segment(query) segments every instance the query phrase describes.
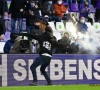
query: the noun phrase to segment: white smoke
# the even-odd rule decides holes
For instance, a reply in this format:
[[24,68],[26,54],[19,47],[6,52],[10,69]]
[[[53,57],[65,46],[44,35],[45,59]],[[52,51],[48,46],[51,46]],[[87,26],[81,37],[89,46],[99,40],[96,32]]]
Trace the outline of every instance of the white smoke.
[[90,31],[86,32],[88,33],[82,34],[80,31],[77,35],[75,32],[71,34],[73,38],[77,38],[78,40],[80,51],[81,53],[85,52],[83,53],[92,54],[96,54],[100,52],[98,52],[100,48],[100,33],[96,33],[96,32],[92,30]]

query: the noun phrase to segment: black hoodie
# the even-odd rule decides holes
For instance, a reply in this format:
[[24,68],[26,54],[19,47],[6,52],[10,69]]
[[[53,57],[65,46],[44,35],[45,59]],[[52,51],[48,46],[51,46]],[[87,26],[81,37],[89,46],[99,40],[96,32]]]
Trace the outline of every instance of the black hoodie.
[[47,32],[46,32],[44,33],[42,34],[44,35],[37,35],[26,33],[21,33],[17,35],[22,36],[27,36],[32,38],[38,40],[40,46],[40,50],[39,54],[41,55],[45,53],[50,54],[48,55],[52,55],[52,49],[55,47],[60,47],[64,46],[64,45],[57,42],[53,39],[53,35],[51,33]]
[[9,14],[12,14],[12,17],[15,18],[23,18],[23,12],[20,12],[20,9],[23,9],[24,10],[26,2],[26,0],[12,0],[11,3],[9,10]]

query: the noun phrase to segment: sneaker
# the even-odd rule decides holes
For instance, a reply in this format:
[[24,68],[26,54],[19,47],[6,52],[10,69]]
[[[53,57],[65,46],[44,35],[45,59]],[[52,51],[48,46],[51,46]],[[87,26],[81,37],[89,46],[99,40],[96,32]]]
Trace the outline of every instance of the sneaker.
[[52,83],[48,83],[47,85],[46,83],[46,86],[50,85],[54,85]]
[[28,85],[30,86],[37,86],[38,85],[37,82],[32,82],[32,83]]

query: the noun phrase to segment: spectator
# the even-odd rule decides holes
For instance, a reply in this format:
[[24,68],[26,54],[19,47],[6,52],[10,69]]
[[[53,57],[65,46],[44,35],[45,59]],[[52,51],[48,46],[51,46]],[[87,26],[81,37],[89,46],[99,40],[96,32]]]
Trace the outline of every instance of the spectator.
[[11,39],[7,41],[4,47],[4,53],[10,53],[10,50],[13,45],[14,45],[14,41],[17,37],[17,36],[11,33],[10,38]]
[[15,26],[16,21],[18,18],[19,31],[20,32],[22,32],[22,25],[23,15],[25,4],[25,0],[12,0],[11,3],[9,10],[9,19],[11,16],[11,29],[12,31],[10,32],[15,32],[16,31]]
[[80,21],[77,23],[76,27],[79,32],[86,33],[88,28],[88,27],[85,23],[85,17],[80,17]]
[[0,0],[0,40],[4,38],[5,31],[5,27],[4,16],[8,14],[8,10],[7,1],[5,0]]
[[30,5],[25,8],[27,8],[26,11],[27,12],[26,19],[26,27],[27,33],[30,33],[33,28],[34,30],[34,19],[35,19],[40,17],[38,9],[35,7],[36,3],[36,2],[31,0],[29,4]]
[[45,15],[43,19],[43,20],[47,25],[49,21],[49,16],[47,15]]
[[[44,32],[45,32],[46,27],[50,27],[48,23],[47,23],[42,20],[41,19],[39,28]],[[51,28],[51,30],[52,30],[52,29]]]
[[94,7],[96,8],[95,19],[96,22],[100,22],[100,0],[94,0]]
[[45,0],[32,0],[36,2],[36,4],[40,10],[42,8],[44,1]]
[[82,16],[85,17],[86,21],[90,22],[92,26],[93,24],[93,19],[89,17],[90,11],[90,9],[87,1],[84,2],[84,6],[85,7],[81,8],[80,15],[81,18]]
[[56,4],[55,5],[55,13],[56,17],[60,23],[61,20],[66,20],[68,19],[63,16],[66,14],[68,14],[68,8],[67,8],[62,4],[62,0],[58,0]]
[[69,47],[71,42],[71,40],[69,38],[69,33],[67,32],[65,32],[63,37],[61,38],[63,39],[58,40],[59,43],[63,43],[65,46],[66,47],[58,48],[57,49],[57,53],[69,53],[70,51]]
[[43,4],[42,13],[43,16],[48,15],[49,17],[50,22],[51,20],[55,20],[55,12],[54,5],[52,0],[49,0],[47,1]]
[[39,28],[40,24],[40,20],[39,19],[35,19],[34,22],[34,29],[31,29],[33,30],[29,33],[37,34],[38,35],[42,35],[43,33],[41,29]]
[[78,54],[79,52],[79,48],[78,39],[74,39],[76,40],[74,42],[70,44],[69,49],[70,47],[70,54]]

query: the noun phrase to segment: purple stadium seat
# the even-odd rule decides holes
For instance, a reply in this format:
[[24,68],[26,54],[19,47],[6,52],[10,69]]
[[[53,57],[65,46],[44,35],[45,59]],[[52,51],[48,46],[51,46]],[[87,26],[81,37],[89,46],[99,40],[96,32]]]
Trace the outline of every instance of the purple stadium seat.
[[94,9],[93,5],[89,5],[90,11],[90,13],[95,13],[95,7]]
[[78,4],[74,3],[72,3],[71,6],[71,12],[79,12]]
[[23,21],[22,30],[26,30],[26,23],[27,22]]
[[[63,1],[63,5],[65,5],[65,6],[69,4],[64,2]],[[70,12],[71,11],[70,8],[70,6],[68,11]]]
[[84,6],[84,4],[80,4],[79,7],[80,11]]
[[63,5],[68,5],[68,3],[63,2]]

